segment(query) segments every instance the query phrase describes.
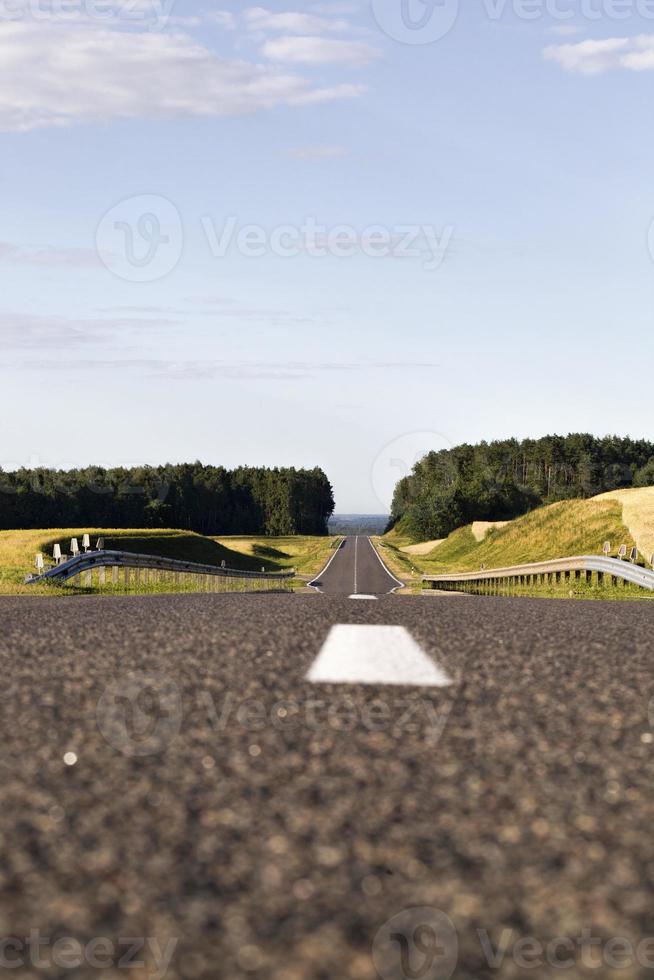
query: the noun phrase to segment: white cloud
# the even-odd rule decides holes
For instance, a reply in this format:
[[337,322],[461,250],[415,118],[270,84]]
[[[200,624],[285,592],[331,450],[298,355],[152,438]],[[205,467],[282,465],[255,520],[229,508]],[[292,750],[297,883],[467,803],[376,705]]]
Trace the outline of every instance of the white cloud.
[[549,33],[558,35],[559,36],[573,36],[581,33],[581,28],[574,25],[566,24],[568,25],[558,25],[550,28]]
[[341,157],[348,155],[349,151],[345,147],[339,146],[308,146],[293,148],[288,151],[288,155],[294,159],[302,161],[316,161]]
[[634,71],[654,70],[654,34],[622,38],[613,38],[602,40],[589,40],[578,43],[546,47],[544,52],[545,58],[556,61],[566,70],[587,75],[594,75],[617,69],[624,69]]
[[[75,123],[122,119],[197,116],[215,117],[248,113],[281,105],[307,105],[356,96],[364,90],[352,84],[338,84],[325,88],[314,88],[306,78],[277,69],[219,57],[185,33],[157,33],[113,30],[109,28],[13,22],[0,25],[0,130],[25,130],[46,126],[65,126]],[[351,63],[344,54],[336,61]]]
[[53,267],[95,267],[103,265],[95,249],[73,248],[26,247],[0,242],[0,261],[14,264]]
[[122,345],[125,340],[131,341],[135,335],[141,338],[159,334],[177,326],[177,321],[168,318],[150,317],[91,318],[79,319],[47,314],[31,314],[0,311],[0,334],[4,351],[28,349],[68,350],[89,345],[102,345],[111,348]]
[[301,12],[285,12],[275,13],[260,7],[246,9],[245,16],[250,29],[261,31],[277,31],[291,34],[308,35],[346,30],[349,26],[346,20],[331,20],[313,14]]
[[[254,381],[287,381],[313,379],[322,374],[331,375],[372,371],[396,371],[439,368],[439,365],[430,363],[392,362],[305,362],[301,361],[277,362],[193,360],[171,361],[162,359],[137,357],[126,359],[71,359],[66,366],[69,371],[82,371],[92,373],[105,369],[116,373],[129,369],[138,370],[141,376],[146,372],[148,377],[161,380],[197,381],[201,380]],[[41,370],[51,367],[51,361],[31,359],[18,366],[27,370]]]
[[236,20],[233,14],[228,11],[212,11],[207,16],[207,20],[215,23],[227,30],[236,30]]
[[359,0],[359,3],[352,3],[345,0],[335,0],[335,2],[315,3],[311,5],[311,9],[317,13],[332,15],[345,14],[352,15],[361,13],[362,8],[366,6],[368,0]]
[[265,42],[262,49],[265,56],[274,60],[300,64],[337,64],[358,67],[368,65],[378,57],[380,52],[371,46],[362,42],[331,39],[314,36],[285,36]]

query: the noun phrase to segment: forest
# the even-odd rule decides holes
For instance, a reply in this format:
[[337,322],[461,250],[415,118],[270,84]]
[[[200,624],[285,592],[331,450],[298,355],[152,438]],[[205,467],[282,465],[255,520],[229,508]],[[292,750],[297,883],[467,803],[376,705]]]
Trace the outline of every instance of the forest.
[[187,529],[207,535],[244,534],[284,535],[291,534],[327,534],[327,522],[335,507],[332,488],[322,469],[266,468],[241,467],[233,470],[196,463],[188,464],[105,469],[98,467],[62,471],[40,468],[0,473],[0,529],[73,527],[116,528],[172,528]]
[[477,520],[488,521],[513,519],[538,506],[565,499],[590,497],[603,492],[633,486],[654,485],[654,442],[610,436],[599,438],[583,433],[522,440],[510,439],[472,445],[464,444],[451,449],[429,453],[416,463],[411,473],[399,482],[395,490],[389,528],[401,523],[402,530],[417,540],[433,540],[445,537],[457,528]]

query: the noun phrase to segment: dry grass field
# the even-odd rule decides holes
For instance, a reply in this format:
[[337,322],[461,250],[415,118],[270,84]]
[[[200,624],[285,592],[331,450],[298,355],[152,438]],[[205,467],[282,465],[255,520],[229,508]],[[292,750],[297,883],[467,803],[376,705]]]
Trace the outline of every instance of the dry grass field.
[[24,586],[25,575],[35,570],[35,555],[41,551],[46,558],[51,557],[54,545],[60,544],[64,555],[69,551],[71,538],[76,537],[81,545],[83,533],[89,533],[94,548],[98,537],[103,537],[107,549],[175,558],[218,566],[224,561],[228,567],[243,570],[257,570],[264,566],[271,571],[284,571],[284,566],[271,559],[262,559],[224,546],[220,542],[192,532],[172,529],[151,529],[65,529],[15,530],[0,531],[0,594],[52,594],[56,587],[51,585]]
[[649,562],[654,552],[654,487],[644,487],[610,492],[593,499],[600,500],[610,500],[618,502],[622,507],[622,519],[635,541],[641,555]]

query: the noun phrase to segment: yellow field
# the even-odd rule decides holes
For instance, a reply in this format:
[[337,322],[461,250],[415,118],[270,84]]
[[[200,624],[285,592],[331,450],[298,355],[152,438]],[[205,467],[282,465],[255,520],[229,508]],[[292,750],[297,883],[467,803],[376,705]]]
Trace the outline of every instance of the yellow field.
[[299,535],[278,537],[242,536],[226,536],[213,539],[227,548],[257,561],[263,566],[267,563],[274,563],[276,571],[294,568],[301,576],[312,576],[318,573],[332,554],[336,539],[332,537],[306,536]]
[[640,553],[648,563],[654,553],[654,487],[647,487],[613,491],[599,496],[593,499],[600,500],[615,500],[622,506],[622,519],[635,541]]
[[56,587],[49,585],[24,586],[25,575],[35,571],[35,559],[37,552],[42,552],[47,560],[51,556],[54,544],[59,543],[65,555],[69,550],[71,538],[77,537],[80,547],[84,533],[90,533],[92,548],[99,537],[105,537],[105,548],[180,559],[218,566],[225,560],[227,567],[245,570],[257,570],[264,565],[271,571],[281,571],[285,566],[271,560],[263,561],[236,550],[231,550],[215,540],[192,532],[173,529],[91,529],[83,528],[0,531],[0,594],[52,594]]

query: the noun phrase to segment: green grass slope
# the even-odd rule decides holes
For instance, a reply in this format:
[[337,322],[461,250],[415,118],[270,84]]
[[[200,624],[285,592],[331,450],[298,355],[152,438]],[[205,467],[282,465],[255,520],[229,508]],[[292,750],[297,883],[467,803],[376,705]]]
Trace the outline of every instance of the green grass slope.
[[[77,537],[80,544],[84,533],[90,533],[93,547],[100,536],[105,538],[105,548],[178,559],[219,566],[224,559],[227,567],[242,570],[258,570],[265,565],[269,571],[281,571],[284,567],[282,563],[232,550],[219,542],[192,532],[171,529],[153,530],[85,529],[17,530],[0,531],[0,593],[22,593],[35,594],[39,586],[26,587],[22,584],[26,575],[33,570],[36,553],[42,551],[46,557],[52,555],[54,544],[59,542],[64,553],[69,551],[71,537]],[[51,586],[44,587],[50,593]]]
[[[469,527],[460,528],[425,556],[411,556],[411,562],[421,573],[430,574],[476,570],[484,563],[487,568],[500,567],[583,554],[601,554],[604,541],[611,541],[614,555],[621,543],[630,548],[636,543],[622,521],[622,505],[613,501],[590,499],[559,502],[536,510],[512,522],[505,527],[491,529],[483,541],[477,541]],[[396,541],[388,540],[389,545],[395,550],[399,547]]]

